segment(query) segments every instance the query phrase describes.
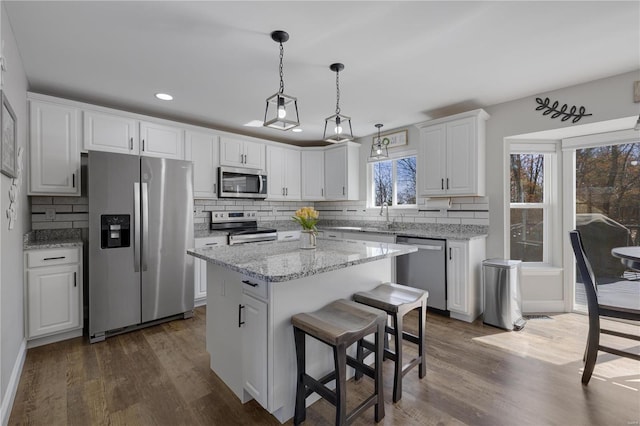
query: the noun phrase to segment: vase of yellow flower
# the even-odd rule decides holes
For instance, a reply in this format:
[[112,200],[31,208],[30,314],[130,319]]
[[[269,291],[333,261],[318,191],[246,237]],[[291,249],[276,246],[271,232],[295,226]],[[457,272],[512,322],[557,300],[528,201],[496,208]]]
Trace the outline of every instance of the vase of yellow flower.
[[316,249],[316,242],[317,230],[316,225],[318,221],[319,213],[312,207],[302,207],[296,211],[292,219],[301,225],[303,229],[300,238],[300,249]]

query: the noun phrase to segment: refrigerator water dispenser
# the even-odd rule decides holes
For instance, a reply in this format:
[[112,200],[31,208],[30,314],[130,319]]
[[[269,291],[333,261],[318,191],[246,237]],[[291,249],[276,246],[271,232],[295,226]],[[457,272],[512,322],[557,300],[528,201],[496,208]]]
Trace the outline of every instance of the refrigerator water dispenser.
[[101,248],[111,248],[130,247],[130,215],[101,215]]

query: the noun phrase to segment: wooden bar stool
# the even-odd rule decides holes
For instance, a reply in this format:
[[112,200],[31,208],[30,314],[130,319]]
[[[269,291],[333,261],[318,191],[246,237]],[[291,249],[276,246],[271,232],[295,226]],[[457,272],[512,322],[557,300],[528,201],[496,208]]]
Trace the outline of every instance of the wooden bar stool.
[[[384,329],[387,316],[385,312],[344,299],[339,299],[314,312],[297,314],[292,317],[297,361],[297,383],[294,424],[298,425],[306,419],[305,399],[315,392],[331,403],[336,407],[336,425],[344,425],[349,423],[357,416],[375,404],[375,421],[378,422],[384,418],[384,404],[382,378],[383,345]],[[305,354],[305,335],[309,335],[333,348],[335,370],[317,380],[306,373]],[[374,379],[374,393],[347,415],[346,410],[346,365]],[[370,334],[375,334],[375,342],[371,347],[375,355],[375,369],[346,354],[347,348]],[[335,378],[335,391],[328,388],[325,384]]]
[[[402,377],[415,366],[419,364],[419,378],[423,378],[426,373],[425,349],[424,338],[428,292],[411,287],[392,283],[381,284],[371,291],[354,293],[353,299],[358,302],[384,311],[393,318],[393,327],[386,326],[385,331],[393,336],[395,353],[388,348],[386,334],[385,339],[384,359],[391,359],[395,362],[393,402],[399,401],[402,396]],[[403,331],[403,317],[412,310],[418,310],[418,336]],[[403,339],[418,345],[418,356],[403,367],[402,349]],[[362,360],[366,354],[364,354],[363,347],[369,350],[373,350],[371,343],[364,340],[358,344],[358,359]],[[356,372],[356,380],[360,377],[360,373]]]

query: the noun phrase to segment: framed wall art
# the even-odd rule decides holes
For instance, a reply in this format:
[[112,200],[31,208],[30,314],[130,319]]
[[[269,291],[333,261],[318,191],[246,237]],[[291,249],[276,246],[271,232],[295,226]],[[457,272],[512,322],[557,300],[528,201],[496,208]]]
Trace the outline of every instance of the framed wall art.
[[17,178],[17,121],[16,116],[8,100],[4,91],[0,91],[1,106],[0,123],[0,155],[1,159],[0,168],[1,173],[11,178]]
[[[400,130],[402,131],[397,131],[390,133],[380,135],[381,141],[385,145],[389,148],[393,148],[398,146],[407,145],[407,138],[408,130]],[[378,137],[377,135],[373,137],[373,143],[376,143]]]

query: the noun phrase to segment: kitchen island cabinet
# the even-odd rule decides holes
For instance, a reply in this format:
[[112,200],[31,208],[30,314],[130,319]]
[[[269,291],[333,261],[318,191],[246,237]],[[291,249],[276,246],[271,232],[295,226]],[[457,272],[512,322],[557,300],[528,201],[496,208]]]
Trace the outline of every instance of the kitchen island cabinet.
[[[391,268],[393,257],[417,251],[414,247],[375,242],[318,240],[318,248],[313,250],[300,250],[298,241],[257,243],[219,248],[199,248],[187,251],[191,255],[207,261],[207,304],[208,308],[206,338],[207,349],[211,356],[211,368],[244,403],[253,398],[280,421],[285,422],[293,416],[295,398],[296,364],[291,318],[296,313],[313,311],[336,299],[345,298],[350,299],[353,293],[372,289],[382,282],[391,280]],[[330,348],[310,338],[307,342],[307,372],[317,376],[333,369],[333,360]],[[306,403],[311,404],[315,399],[310,397]]]

